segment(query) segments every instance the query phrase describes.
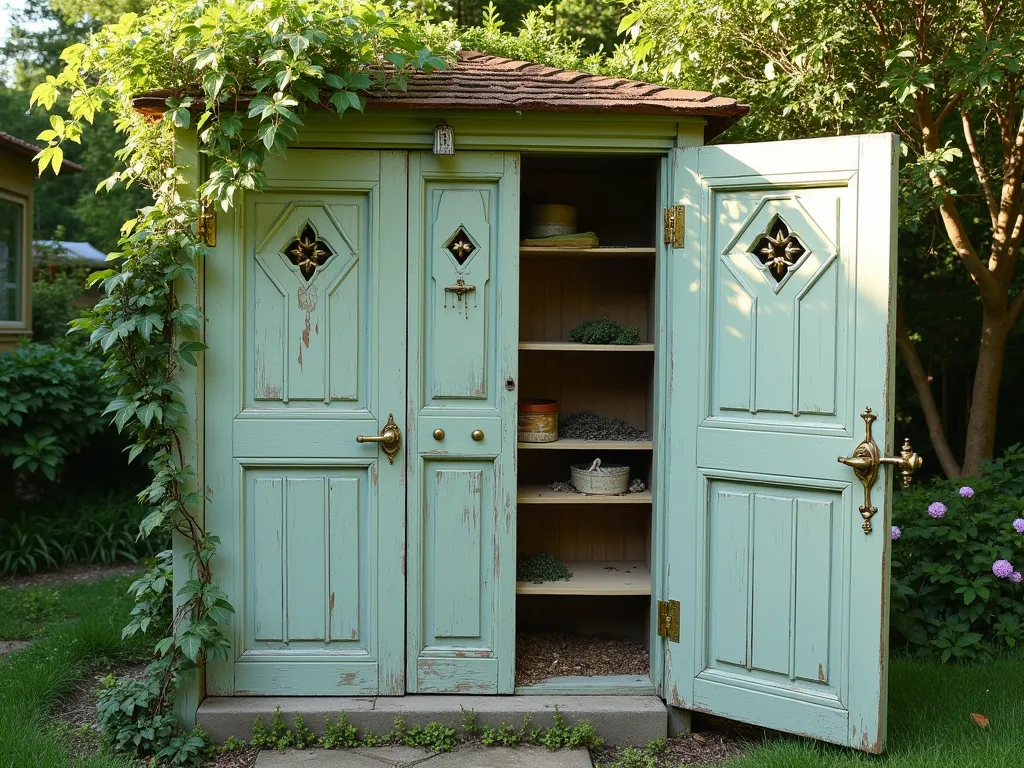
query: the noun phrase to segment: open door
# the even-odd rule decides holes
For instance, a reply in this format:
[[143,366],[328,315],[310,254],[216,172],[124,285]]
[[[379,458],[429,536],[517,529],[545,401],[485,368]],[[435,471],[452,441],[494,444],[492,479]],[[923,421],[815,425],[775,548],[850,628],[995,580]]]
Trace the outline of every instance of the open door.
[[684,236],[669,252],[668,462],[664,599],[680,603],[679,641],[666,640],[665,693],[670,704],[879,753],[885,744],[890,523],[890,486],[886,472],[879,472],[866,508],[879,511],[867,521],[861,511],[866,491],[851,467],[836,460],[853,454],[875,416],[874,435],[885,456],[892,456],[892,390],[897,141],[892,134],[681,149],[673,155],[673,204],[685,206]]

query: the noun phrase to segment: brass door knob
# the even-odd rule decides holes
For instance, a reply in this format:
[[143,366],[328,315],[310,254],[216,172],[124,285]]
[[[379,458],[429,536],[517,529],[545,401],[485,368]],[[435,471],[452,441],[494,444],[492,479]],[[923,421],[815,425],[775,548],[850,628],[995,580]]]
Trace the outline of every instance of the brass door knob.
[[382,449],[389,459],[389,463],[393,464],[395,457],[401,449],[401,431],[394,421],[392,413],[389,413],[389,418],[379,436],[370,436],[358,435],[355,440],[359,443],[381,443]]
[[477,429],[471,433],[472,440],[479,442],[484,439],[484,431]]
[[444,439],[445,433],[443,429],[439,428],[434,430],[433,435],[436,441],[440,441]]
[[849,457],[839,456],[836,460],[851,467],[864,488],[864,505],[859,508],[863,520],[862,529],[866,535],[872,531],[871,519],[878,509],[871,504],[870,490],[877,478],[882,464],[891,464],[900,469],[904,487],[908,487],[916,470],[920,468],[923,462],[922,458],[913,451],[909,439],[905,439],[904,444],[899,457],[884,457],[872,435],[872,424],[877,418],[870,407],[866,407],[861,416],[865,423],[865,438]]

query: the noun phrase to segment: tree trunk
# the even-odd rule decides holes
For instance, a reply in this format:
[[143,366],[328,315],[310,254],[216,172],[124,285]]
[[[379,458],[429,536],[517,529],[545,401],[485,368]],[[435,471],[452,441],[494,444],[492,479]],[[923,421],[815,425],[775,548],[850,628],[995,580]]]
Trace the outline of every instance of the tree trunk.
[[961,474],[965,476],[977,476],[980,472],[981,462],[992,458],[995,442],[999,390],[1002,376],[1007,339],[1010,329],[1006,312],[994,313],[983,308],[981,343],[971,399],[971,406],[967,429],[964,459]]
[[922,408],[931,441],[943,472],[950,478],[959,476],[961,471],[949,444],[944,424],[936,404],[930,381],[911,338],[905,322],[902,301],[897,296],[897,313],[896,336],[897,345],[910,374]]

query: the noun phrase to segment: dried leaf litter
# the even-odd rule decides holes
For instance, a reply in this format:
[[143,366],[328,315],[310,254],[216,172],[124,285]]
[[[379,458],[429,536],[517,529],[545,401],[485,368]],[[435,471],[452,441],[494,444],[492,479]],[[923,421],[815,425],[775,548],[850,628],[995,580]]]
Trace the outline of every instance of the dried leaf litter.
[[632,675],[646,675],[650,673],[649,655],[644,644],[633,640],[605,635],[587,636],[559,633],[524,633],[517,634],[516,649],[516,686],[529,686],[551,677],[577,676]]

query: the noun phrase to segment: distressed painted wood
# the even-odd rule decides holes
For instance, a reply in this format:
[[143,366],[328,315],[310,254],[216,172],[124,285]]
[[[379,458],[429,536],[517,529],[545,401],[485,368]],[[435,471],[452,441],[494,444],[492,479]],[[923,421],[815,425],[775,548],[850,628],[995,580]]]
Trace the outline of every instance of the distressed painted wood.
[[[884,474],[872,494],[879,508],[871,535],[863,534],[857,506],[864,501],[860,483],[835,457],[850,454],[864,435],[859,412],[869,404],[878,415],[886,449],[891,452],[891,349],[894,260],[896,140],[889,135],[685,149],[673,154],[673,201],[686,205],[686,247],[672,251],[668,267],[670,364],[665,394],[667,458],[672,468],[661,485],[668,499],[663,540],[674,543],[666,553],[664,594],[681,602],[682,630],[679,644],[668,642],[664,689],[671,704],[877,752],[884,749],[890,484]],[[779,216],[804,250],[781,282],[764,269],[755,248]]]
[[[518,232],[518,158],[514,154],[461,152],[451,159],[416,153],[410,155],[408,278],[409,397],[406,422],[409,431],[408,506],[407,590],[407,687],[410,692],[512,693],[514,673],[515,463],[516,393],[504,387],[507,377],[517,378]],[[474,289],[461,296],[445,288],[461,281]],[[474,429],[484,432],[481,440],[472,439]],[[438,428],[446,434],[441,441],[433,436]]]
[[605,675],[603,676],[565,676],[548,678],[528,686],[516,686],[515,695],[653,695],[657,691],[647,675]]
[[[208,527],[223,540],[216,574],[236,606],[230,662],[211,664],[207,677],[211,694],[396,695],[404,691],[404,461],[400,455],[392,465],[375,444],[356,442],[357,435],[378,435],[391,412],[401,416],[405,402],[405,317],[393,298],[405,294],[406,159],[402,152],[317,152],[293,150],[284,161],[268,162],[266,192],[246,197],[235,214],[220,214],[217,255],[206,274],[212,347],[206,374]],[[319,262],[302,262],[315,240]]]

